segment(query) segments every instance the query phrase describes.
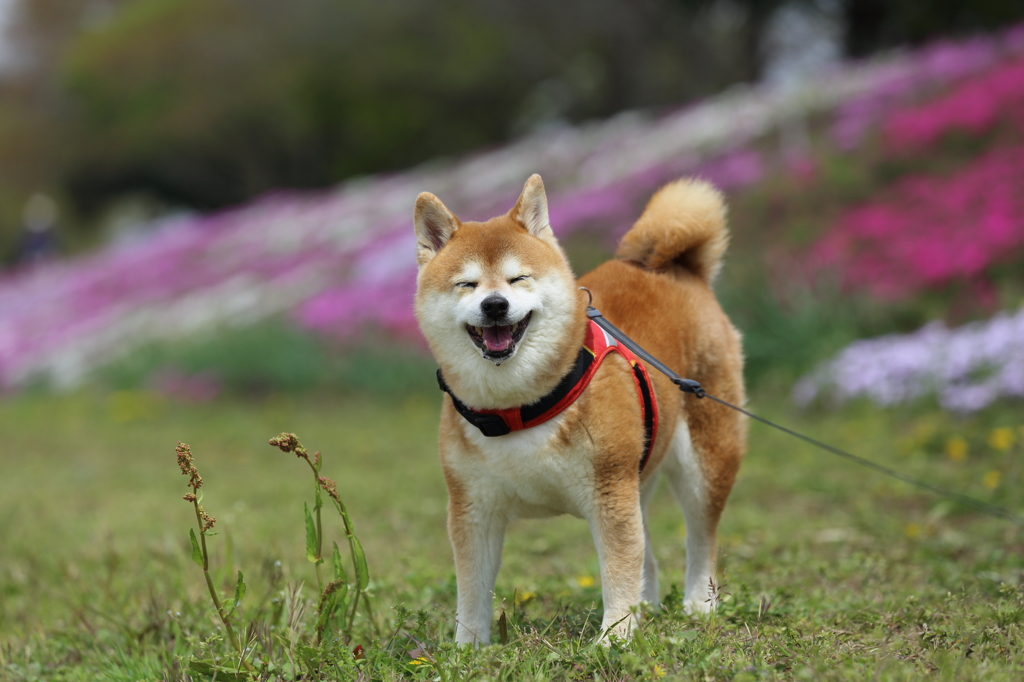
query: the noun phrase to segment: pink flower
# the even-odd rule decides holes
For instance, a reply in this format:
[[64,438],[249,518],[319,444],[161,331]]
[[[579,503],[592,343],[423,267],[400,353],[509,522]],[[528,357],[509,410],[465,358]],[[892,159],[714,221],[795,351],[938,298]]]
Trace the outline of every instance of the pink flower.
[[945,134],[955,129],[975,136],[991,129],[1001,120],[1012,121],[1024,129],[1024,58],[1000,66],[980,77],[965,82],[941,98],[922,105],[898,111],[889,116],[882,124],[883,133],[887,142],[897,149],[920,148],[934,143]]
[[1024,143],[1012,147],[991,150],[950,177],[912,176],[896,182],[888,199],[859,206],[843,214],[811,251],[814,271],[821,272],[839,271],[846,288],[866,290],[881,298],[898,299],[956,280],[973,280],[993,264],[1006,260],[1024,246]]

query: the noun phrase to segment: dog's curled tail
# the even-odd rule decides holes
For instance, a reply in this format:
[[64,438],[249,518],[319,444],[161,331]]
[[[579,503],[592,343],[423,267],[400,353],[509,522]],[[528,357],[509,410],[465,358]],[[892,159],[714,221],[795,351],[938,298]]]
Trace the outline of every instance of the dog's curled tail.
[[649,269],[660,270],[680,267],[693,272],[711,286],[719,270],[729,237],[726,225],[726,210],[722,195],[710,184],[702,180],[681,179],[664,186],[650,200],[641,216],[620,242],[616,255],[620,258],[636,262]]

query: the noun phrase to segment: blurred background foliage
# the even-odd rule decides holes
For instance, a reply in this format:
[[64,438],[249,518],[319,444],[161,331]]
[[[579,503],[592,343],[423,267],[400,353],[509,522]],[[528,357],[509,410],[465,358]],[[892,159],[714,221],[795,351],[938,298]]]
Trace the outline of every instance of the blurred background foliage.
[[419,348],[397,342],[369,329],[357,344],[348,344],[343,350],[321,337],[279,319],[248,326],[216,330],[172,343],[152,343],[137,349],[101,369],[99,378],[105,385],[118,390],[147,389],[182,400],[209,400],[223,392],[233,396],[259,401],[277,394],[324,393],[331,392],[390,400],[407,393],[424,393],[430,395],[437,391],[436,368]]
[[[153,215],[175,208],[207,210],[242,202],[273,188],[321,188],[352,176],[389,171],[499,143],[536,128],[608,116],[622,110],[675,105],[760,76],[766,23],[784,3],[776,0],[566,0],[562,2],[491,0],[390,0],[368,3],[307,0],[285,3],[268,0],[23,0],[13,3],[6,34],[14,55],[0,71],[0,258],[13,259],[25,201],[37,190],[56,196],[61,207],[61,248],[66,252],[92,242],[115,206]],[[1010,0],[945,0],[927,3],[910,0],[817,1],[802,6],[838,18],[848,55],[864,55],[881,48],[984,29],[1024,16],[1024,4]]]

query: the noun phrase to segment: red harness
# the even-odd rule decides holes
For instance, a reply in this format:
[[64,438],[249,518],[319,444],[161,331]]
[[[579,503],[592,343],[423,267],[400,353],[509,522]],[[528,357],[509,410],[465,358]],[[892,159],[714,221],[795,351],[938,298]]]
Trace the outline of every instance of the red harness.
[[639,469],[643,471],[654,445],[658,427],[658,409],[652,383],[645,367],[632,352],[620,344],[593,321],[589,319],[585,339],[572,370],[551,392],[536,402],[525,406],[500,410],[476,410],[468,407],[455,396],[445,382],[439,369],[437,375],[440,388],[451,396],[455,409],[468,421],[488,437],[494,437],[533,427],[552,419],[569,407],[585,390],[604,359],[610,352],[618,352],[630,365],[637,391],[645,433],[645,446]]

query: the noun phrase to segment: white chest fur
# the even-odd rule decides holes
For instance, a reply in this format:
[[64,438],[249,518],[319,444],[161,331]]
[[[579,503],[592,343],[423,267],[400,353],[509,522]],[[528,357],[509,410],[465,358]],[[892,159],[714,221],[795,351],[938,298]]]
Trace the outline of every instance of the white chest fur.
[[488,438],[467,422],[459,420],[469,442],[478,450],[474,453],[453,452],[450,464],[458,470],[460,478],[473,492],[472,496],[494,509],[501,509],[509,520],[520,518],[537,518],[565,514],[586,518],[590,515],[594,487],[592,457],[588,443],[567,443],[557,436],[563,415],[534,427],[502,436]]

